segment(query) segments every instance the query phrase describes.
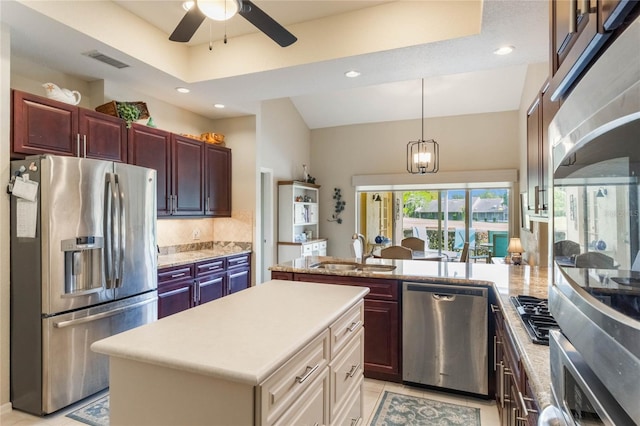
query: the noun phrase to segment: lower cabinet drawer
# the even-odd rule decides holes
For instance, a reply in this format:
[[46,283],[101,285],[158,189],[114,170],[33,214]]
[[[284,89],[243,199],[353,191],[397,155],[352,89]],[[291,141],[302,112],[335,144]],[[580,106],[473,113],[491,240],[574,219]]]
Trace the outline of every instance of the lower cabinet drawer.
[[318,425],[329,425],[329,415],[328,411],[329,405],[329,370],[326,366],[321,374],[302,394],[293,404],[274,424],[278,426],[305,425],[311,426]]
[[358,333],[339,355],[330,364],[331,394],[331,418],[333,424],[333,420],[348,402],[348,398],[360,383],[363,378],[364,370],[364,329],[361,328]]
[[330,327],[331,337],[331,347],[332,359],[334,359],[344,346],[349,343],[354,336],[362,329],[364,322],[364,302],[361,302],[354,306],[340,318]]
[[347,396],[346,403],[343,408],[334,418],[331,423],[332,426],[364,426],[364,410],[362,397],[364,390],[364,378],[361,376],[359,385]]
[[275,372],[260,385],[257,390],[259,397],[256,402],[260,405],[256,408],[262,425],[272,424],[290,407],[318,376],[322,374],[330,359],[330,347],[329,330],[327,329]]

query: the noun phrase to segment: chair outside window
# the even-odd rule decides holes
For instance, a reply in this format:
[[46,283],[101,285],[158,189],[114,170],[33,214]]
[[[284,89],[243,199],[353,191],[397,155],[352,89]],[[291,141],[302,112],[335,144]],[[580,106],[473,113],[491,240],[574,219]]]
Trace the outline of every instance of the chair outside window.
[[409,248],[415,251],[424,251],[425,249],[425,241],[419,238],[415,237],[406,237],[408,238],[404,238],[401,242],[401,246]]
[[380,251],[380,257],[387,259],[412,259],[412,250],[408,248],[396,245],[385,248]]
[[[455,231],[454,246],[454,250],[462,250],[465,242],[467,242],[465,239],[465,228],[456,228]],[[469,247],[473,250],[475,247],[475,243],[476,237],[474,228],[469,228]]]

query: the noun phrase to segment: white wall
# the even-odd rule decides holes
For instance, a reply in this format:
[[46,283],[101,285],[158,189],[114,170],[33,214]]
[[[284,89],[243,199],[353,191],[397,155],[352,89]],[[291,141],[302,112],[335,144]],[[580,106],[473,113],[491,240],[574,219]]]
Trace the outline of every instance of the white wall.
[[[355,189],[350,178],[354,175],[398,173],[406,173],[406,143],[421,137],[421,120],[400,121],[338,127],[313,130],[311,134],[311,174],[317,177],[317,183],[323,186],[320,191],[320,235],[329,239],[328,254],[332,256],[350,257],[349,246],[355,227]],[[504,169],[518,169],[520,154],[518,110],[495,113],[434,118],[425,120],[425,139],[434,138],[440,145],[440,172]],[[346,208],[342,215],[343,223],[329,222],[334,209],[333,191],[336,187],[341,189]],[[424,175],[424,182],[429,183],[429,175]]]
[[[272,194],[274,194],[274,209],[277,210],[277,180],[302,180],[303,173],[302,164],[311,165],[310,145],[310,131],[289,99],[264,101],[261,105],[261,111],[258,116],[257,125],[256,170],[269,169],[273,171],[273,179]],[[273,260],[277,259],[277,211],[274,211],[272,223],[265,226],[271,226],[275,241],[267,241],[264,249],[269,251]],[[256,209],[256,217],[259,213],[262,200],[259,189],[256,195],[255,205]],[[256,244],[256,258],[261,255],[261,244]],[[255,188],[261,188],[260,177],[258,174],[255,181]],[[260,236],[262,230],[258,221],[258,226],[255,235]],[[308,172],[315,177],[313,168]],[[260,264],[256,263],[256,268],[260,268]],[[256,242],[261,241],[257,237]]]

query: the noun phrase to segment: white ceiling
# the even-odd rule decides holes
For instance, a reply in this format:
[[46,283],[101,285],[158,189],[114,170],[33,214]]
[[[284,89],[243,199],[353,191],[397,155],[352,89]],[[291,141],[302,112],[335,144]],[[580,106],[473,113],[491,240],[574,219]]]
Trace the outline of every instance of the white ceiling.
[[[223,118],[257,113],[261,100],[290,98],[310,129],[351,124],[421,118],[421,78],[425,79],[424,116],[444,116],[513,110],[518,109],[528,64],[548,61],[548,0],[486,0],[483,5],[481,33],[477,35],[346,57],[191,83],[192,92],[185,96],[177,95],[173,88],[186,83],[108,45],[101,45],[94,39],[12,0],[1,0],[0,19],[11,28],[12,53],[17,57],[11,64],[20,73],[29,74],[28,64],[33,62],[89,80],[103,79],[134,87],[138,92],[161,99],[210,118]],[[322,22],[322,18],[361,11],[390,1],[253,0],[270,16],[287,28],[302,23]],[[156,27],[168,37],[184,14],[180,1],[138,1],[116,0],[115,4]],[[226,29],[223,23],[205,21],[189,44],[195,49],[208,49],[209,39],[221,40]],[[234,49],[234,38],[258,31],[239,15],[227,22],[226,31],[230,42],[223,49]],[[95,49],[133,65],[125,70],[117,70],[77,54]],[[491,52],[505,43],[517,47],[510,56],[497,56]],[[412,31],[390,20],[389,28],[381,28],[376,31]],[[362,76],[348,80],[343,73],[351,68],[362,72]],[[224,111],[211,108],[212,102],[221,102],[228,106]]]

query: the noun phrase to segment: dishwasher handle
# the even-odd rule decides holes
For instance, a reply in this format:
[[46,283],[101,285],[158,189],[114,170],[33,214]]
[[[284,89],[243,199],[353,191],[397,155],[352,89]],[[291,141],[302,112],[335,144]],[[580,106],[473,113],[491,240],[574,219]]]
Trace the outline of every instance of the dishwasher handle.
[[405,290],[413,292],[425,292],[434,294],[434,299],[445,301],[454,300],[456,295],[464,296],[487,297],[487,289],[483,287],[469,286],[463,286],[435,284],[411,283],[405,283]]

